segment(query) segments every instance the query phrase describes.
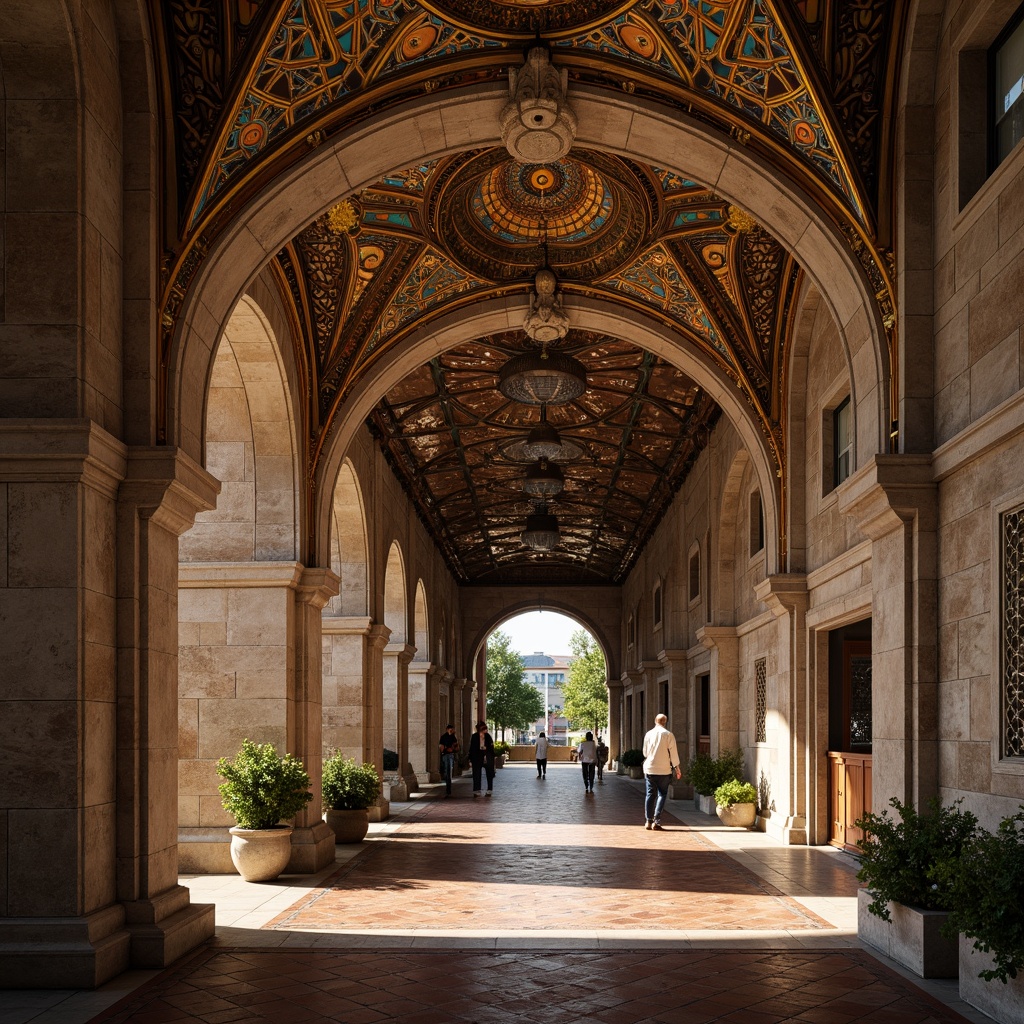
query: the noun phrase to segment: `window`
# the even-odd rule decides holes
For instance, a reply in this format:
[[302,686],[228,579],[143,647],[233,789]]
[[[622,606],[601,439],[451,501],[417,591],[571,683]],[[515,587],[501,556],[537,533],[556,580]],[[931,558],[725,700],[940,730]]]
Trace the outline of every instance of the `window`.
[[660,685],[660,712],[667,716],[669,713],[669,686],[668,682],[662,682]]
[[699,547],[695,547],[691,552],[689,559],[689,599],[691,602],[696,600],[700,597],[701,589],[701,576],[700,551]]
[[990,84],[991,167],[994,171],[1024,137],[1024,7],[1016,15],[992,47],[989,57],[990,70],[989,76]]
[[1024,624],[1021,617],[1024,610],[1024,505],[1001,515],[1002,565],[1000,584],[1001,619],[1000,624],[1000,677],[1001,704],[1000,713],[1000,758],[1024,758]]
[[754,556],[764,549],[765,535],[763,507],[759,490],[755,489],[750,496],[749,523],[750,547],[750,555]]
[[852,412],[849,395],[833,410],[832,416],[833,464],[833,486],[838,486],[850,476],[852,455]]
[[662,589],[660,580],[656,585],[653,593],[652,604],[652,609],[653,625],[654,629],[660,628],[662,624]]
[[627,648],[631,648],[635,646],[636,637],[634,616],[632,614],[628,617],[627,624]]
[[767,694],[766,681],[766,658],[760,658],[755,661],[755,743],[767,743],[766,730]]

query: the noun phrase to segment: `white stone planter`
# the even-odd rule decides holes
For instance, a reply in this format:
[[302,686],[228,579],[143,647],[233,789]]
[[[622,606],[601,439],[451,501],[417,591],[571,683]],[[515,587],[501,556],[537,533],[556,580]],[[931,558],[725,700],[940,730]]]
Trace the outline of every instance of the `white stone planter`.
[[960,935],[959,940],[959,994],[964,1001],[1004,1024],[1024,1024],[1024,974],[1019,973],[1015,979],[1011,979],[1005,984],[998,980],[987,981],[978,976],[980,971],[991,969],[993,965],[992,955],[973,950],[973,940]]
[[336,844],[358,843],[364,839],[368,831],[369,816],[367,809],[338,810],[334,809],[328,809],[325,814],[326,824],[334,831]]
[[751,828],[756,820],[756,807],[754,803],[736,803],[729,805],[716,805],[716,814],[724,825],[731,827]]
[[244,880],[254,882],[269,881],[278,877],[288,864],[291,854],[291,826],[278,826],[271,829],[250,830],[234,827],[229,830],[232,836],[230,850],[232,862]]
[[713,796],[706,796],[698,793],[695,797],[696,808],[703,814],[712,815],[716,814],[716,805]]
[[947,912],[924,910],[895,903],[888,904],[892,922],[887,922],[869,913],[868,908],[872,897],[862,888],[858,893],[858,935],[864,941],[922,978],[956,978],[958,973],[957,943],[942,936],[941,929],[948,917]]
[[643,778],[643,772],[642,767],[628,767],[627,772],[630,779],[639,779]]

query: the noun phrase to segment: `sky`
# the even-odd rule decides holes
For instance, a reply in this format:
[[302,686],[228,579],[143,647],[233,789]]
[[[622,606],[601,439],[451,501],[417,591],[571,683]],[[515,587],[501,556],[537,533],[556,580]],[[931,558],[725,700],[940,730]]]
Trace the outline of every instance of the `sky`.
[[574,620],[557,612],[549,611],[534,611],[521,614],[503,623],[499,629],[511,638],[513,649],[521,654],[532,654],[539,651],[548,654],[560,654],[567,655],[571,653],[569,642],[572,633],[583,627]]

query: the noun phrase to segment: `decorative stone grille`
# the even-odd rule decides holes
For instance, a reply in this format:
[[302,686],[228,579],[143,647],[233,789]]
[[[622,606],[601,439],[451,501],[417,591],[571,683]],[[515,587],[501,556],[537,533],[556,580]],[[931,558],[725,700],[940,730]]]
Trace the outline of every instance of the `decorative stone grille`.
[[871,655],[851,657],[850,668],[851,685],[850,690],[850,742],[853,747],[871,746],[872,740],[872,662]]
[[755,661],[755,743],[767,743],[766,728],[767,695],[766,690],[766,658],[760,658]]
[[1002,756],[1010,758],[1024,757],[1024,620],[1024,542],[1024,506],[1012,512],[1005,513],[1002,518],[1003,554],[1001,626],[1002,724]]

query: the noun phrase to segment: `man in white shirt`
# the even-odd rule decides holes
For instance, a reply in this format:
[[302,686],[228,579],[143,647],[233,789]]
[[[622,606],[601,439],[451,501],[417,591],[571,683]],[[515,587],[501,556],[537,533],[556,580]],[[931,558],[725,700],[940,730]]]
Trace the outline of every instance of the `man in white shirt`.
[[646,829],[661,830],[660,818],[673,774],[676,779],[682,778],[675,738],[667,729],[667,716],[659,713],[655,720],[655,725],[644,737],[642,750],[645,758],[643,768],[646,783],[645,824]]

